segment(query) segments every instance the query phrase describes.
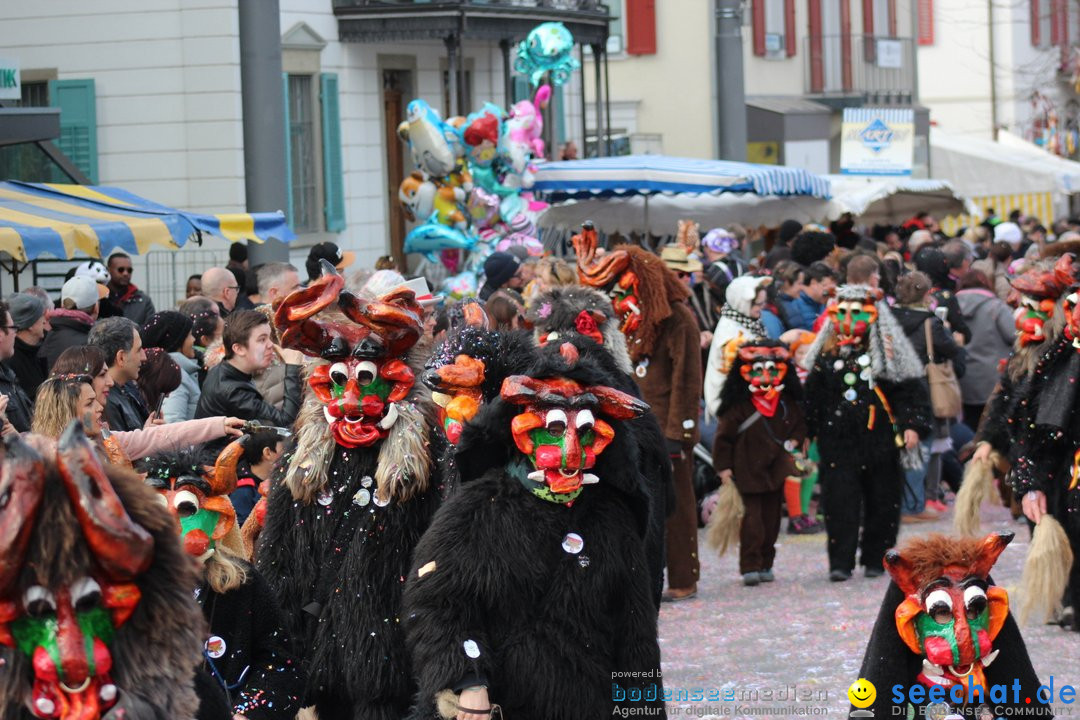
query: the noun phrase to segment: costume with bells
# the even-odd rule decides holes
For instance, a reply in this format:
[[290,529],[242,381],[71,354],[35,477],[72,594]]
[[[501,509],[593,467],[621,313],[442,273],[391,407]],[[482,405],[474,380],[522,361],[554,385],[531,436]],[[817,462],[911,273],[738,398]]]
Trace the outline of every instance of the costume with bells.
[[[761,580],[758,574],[764,571],[766,581],[770,581],[781,518],[781,507],[786,482],[801,483],[793,452],[803,447],[806,431],[800,386],[791,368],[788,350],[779,341],[753,340],[731,349],[735,357],[727,369],[728,378],[722,390],[717,427],[713,447],[713,467],[718,474],[729,470],[744,507],[739,533],[740,549],[739,566],[745,582],[752,585]],[[729,516],[725,513],[713,512],[709,525]]]
[[[453,717],[459,704],[456,692],[485,685],[490,702],[501,706],[507,718],[557,720],[610,717],[614,708],[612,680],[616,672],[643,672],[648,679],[631,682],[660,687],[657,611],[652,599],[642,536],[647,519],[648,497],[636,473],[625,472],[637,462],[637,443],[626,421],[648,410],[644,403],[611,387],[612,377],[591,359],[597,349],[581,351],[573,344],[564,343],[543,348],[527,373],[506,378],[498,399],[486,405],[465,429],[458,447],[461,486],[448,498],[416,549],[405,592],[406,630],[420,688],[416,717],[431,718],[430,705],[437,701],[443,717]],[[662,718],[663,702],[651,703]]]
[[[978,538],[933,535],[916,537],[885,555],[884,566],[892,578],[866,649],[859,675],[876,686],[876,699],[868,709],[878,718],[943,717],[953,711],[965,717],[984,717],[978,706],[987,706],[992,717],[1031,716],[1052,717],[1052,711],[1038,695],[1039,683],[1018,627],[1009,610],[1009,598],[1004,588],[995,585],[989,573],[1001,552],[1013,537],[1013,532],[1005,531]],[[894,707],[894,688],[898,685],[906,700]]]
[[818,440],[820,457],[819,470],[825,515],[831,578],[845,581],[854,568],[861,524],[861,562],[870,574],[878,574],[885,550],[895,544],[900,518],[900,499],[905,477],[900,464],[904,430],[912,430],[924,438],[930,430],[929,402],[922,364],[890,311],[876,291],[865,285],[844,285],[826,310],[827,319],[803,363],[810,369],[804,388],[809,436]]
[[620,245],[602,254],[597,253],[598,238],[594,227],[588,222],[573,239],[581,284],[606,291],[611,298],[616,317],[623,332],[640,391],[659,423],[672,461],[675,504],[669,511],[666,529],[668,585],[675,600],[695,593],[700,571],[697,542],[697,510],[692,480],[693,448],[699,438],[698,418],[701,394],[701,368],[700,337],[694,317],[686,302],[690,291],[656,255],[636,246]]
[[[177,522],[184,550],[204,567],[204,579],[195,588],[195,597],[209,626],[204,645],[202,670],[214,687],[224,693],[230,712],[255,720],[291,720],[301,707],[306,677],[293,651],[292,641],[283,628],[284,622],[276,597],[260,573],[243,559],[244,551],[236,524],[236,515],[228,496],[237,483],[236,465],[243,453],[243,438],[227,445],[212,468],[200,464],[197,450],[150,457],[141,464],[148,484],[156,490]],[[224,577],[241,575],[243,580],[232,579],[228,590],[218,591]]]
[[200,657],[203,621],[190,592],[197,582],[194,565],[180,548],[173,519],[163,512],[156,496],[132,471],[103,466],[78,422],[71,423],[58,442],[35,435],[5,439],[0,480],[0,632],[0,717],[13,719],[74,720],[193,720],[199,705],[193,682]]
[[400,595],[413,550],[438,505],[441,491],[432,475],[430,403],[406,358],[421,334],[421,310],[410,289],[400,288],[374,299],[362,299],[344,289],[344,280],[327,266],[322,277],[308,287],[288,295],[277,309],[275,319],[283,344],[320,359],[311,370],[294,442],[274,474],[256,559],[258,567],[276,592],[286,618],[286,629],[300,644],[308,675],[307,703],[315,704],[320,720],[400,718],[408,708],[415,690],[400,624]]

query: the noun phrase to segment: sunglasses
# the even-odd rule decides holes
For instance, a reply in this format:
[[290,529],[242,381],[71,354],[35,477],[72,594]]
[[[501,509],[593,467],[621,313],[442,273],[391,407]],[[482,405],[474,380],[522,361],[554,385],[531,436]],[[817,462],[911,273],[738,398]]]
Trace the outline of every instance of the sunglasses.
[[130,267],[115,267],[115,271],[122,274],[130,274],[133,272],[133,268],[129,266]]

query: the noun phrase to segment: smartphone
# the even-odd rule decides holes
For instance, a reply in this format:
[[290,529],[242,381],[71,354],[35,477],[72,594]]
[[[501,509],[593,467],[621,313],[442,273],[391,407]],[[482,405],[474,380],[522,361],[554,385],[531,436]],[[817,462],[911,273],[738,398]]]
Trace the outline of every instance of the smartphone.
[[154,411],[156,418],[161,418],[161,412],[164,401],[167,395],[163,394],[159,398]]

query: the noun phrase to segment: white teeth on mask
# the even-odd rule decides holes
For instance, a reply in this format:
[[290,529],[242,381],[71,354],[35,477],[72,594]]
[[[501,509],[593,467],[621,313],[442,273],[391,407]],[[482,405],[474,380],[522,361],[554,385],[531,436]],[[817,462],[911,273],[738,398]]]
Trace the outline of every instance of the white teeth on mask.
[[390,403],[386,410],[386,416],[377,424],[381,429],[386,430],[390,429],[396,422],[399,416],[399,414],[396,403]]
[[582,484],[595,484],[599,482],[598,476],[588,473],[582,474]]
[[451,396],[441,392],[433,391],[431,394],[432,401],[439,406],[445,408],[451,400]]
[[634,315],[641,315],[641,311],[633,301],[627,301],[626,304]]
[[333,424],[336,420],[331,414],[327,406],[323,405],[324,418],[328,424]]
[[927,658],[923,658],[923,672],[928,676],[942,677],[945,671],[944,667],[930,662]]
[[981,659],[982,665],[984,668],[989,666],[996,658],[1000,651],[996,649],[991,652]]
[[545,478],[545,470],[535,470],[527,475],[528,479],[535,482],[543,482]]

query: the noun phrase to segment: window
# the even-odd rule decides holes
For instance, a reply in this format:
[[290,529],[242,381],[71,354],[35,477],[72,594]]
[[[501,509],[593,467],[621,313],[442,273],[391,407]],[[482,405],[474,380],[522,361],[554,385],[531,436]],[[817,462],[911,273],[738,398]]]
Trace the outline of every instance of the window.
[[290,184],[293,227],[297,233],[315,232],[320,229],[317,214],[319,202],[319,189],[316,181],[317,170],[315,126],[312,76],[288,75],[288,116]]
[[795,0],[752,0],[753,50],[755,55],[766,58],[781,59],[794,56],[796,52],[796,38],[793,31],[795,10]]
[[95,84],[93,79],[52,80],[48,84],[49,106],[60,107],[60,136],[57,142],[59,149],[95,184],[98,180],[98,168],[96,122],[96,107]]
[[49,93],[47,81],[30,82],[21,82],[21,98],[15,104],[20,107],[49,107]]

